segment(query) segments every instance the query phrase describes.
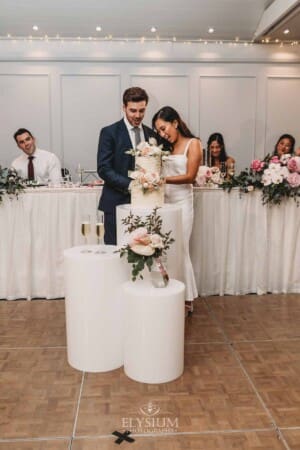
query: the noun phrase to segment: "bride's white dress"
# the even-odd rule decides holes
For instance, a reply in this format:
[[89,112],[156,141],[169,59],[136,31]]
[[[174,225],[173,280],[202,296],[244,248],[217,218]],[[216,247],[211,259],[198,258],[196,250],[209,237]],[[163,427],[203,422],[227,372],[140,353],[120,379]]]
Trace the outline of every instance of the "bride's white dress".
[[[189,243],[192,230],[194,213],[193,202],[193,188],[192,184],[165,184],[165,203],[175,203],[180,205],[182,209],[183,243],[183,280],[186,286],[186,300],[191,301],[195,299],[198,295],[194,274],[189,252]],[[173,176],[186,174],[187,156],[188,149],[192,139],[190,139],[187,144],[183,154],[169,155],[164,162],[163,167],[163,176]]]

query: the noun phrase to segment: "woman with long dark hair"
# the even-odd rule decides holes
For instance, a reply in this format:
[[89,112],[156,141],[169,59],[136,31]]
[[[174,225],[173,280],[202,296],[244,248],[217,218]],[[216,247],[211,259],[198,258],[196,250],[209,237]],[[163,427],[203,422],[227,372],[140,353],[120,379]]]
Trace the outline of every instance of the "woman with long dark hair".
[[182,209],[183,219],[183,237],[184,249],[183,264],[184,274],[183,276],[186,287],[186,306],[191,313],[193,310],[193,301],[198,295],[194,274],[189,252],[189,242],[192,230],[194,209],[193,211],[193,183],[195,180],[199,166],[202,161],[202,148],[200,140],[193,135],[176,110],[169,106],[165,106],[158,111],[154,116],[152,120],[152,126],[161,137],[169,142],[172,147],[172,153],[167,157],[163,167],[163,174],[165,178],[165,199],[167,203],[175,203],[180,205]]
[[223,162],[225,165],[227,171],[229,166],[235,164],[235,159],[229,156],[228,157],[225,146],[224,139],[221,133],[215,132],[209,136],[207,144],[207,164],[211,167],[216,167],[220,169]]
[[278,156],[279,158],[284,154],[290,154],[292,155],[294,153],[295,139],[292,135],[288,134],[284,134],[279,137],[279,138],[276,144],[273,152],[273,156]]

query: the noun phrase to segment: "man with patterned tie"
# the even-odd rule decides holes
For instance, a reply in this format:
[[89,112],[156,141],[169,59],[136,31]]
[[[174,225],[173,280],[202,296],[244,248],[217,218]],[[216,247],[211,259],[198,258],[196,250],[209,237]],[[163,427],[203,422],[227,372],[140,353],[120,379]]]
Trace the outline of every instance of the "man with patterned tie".
[[61,166],[59,160],[56,155],[50,152],[37,148],[35,138],[30,131],[24,128],[20,128],[14,133],[14,138],[18,146],[23,152],[23,153],[12,162],[12,167],[15,168],[20,176],[31,181],[34,181],[40,184],[46,184],[50,181],[54,184],[60,183],[61,177]]
[[99,140],[97,162],[97,170],[99,175],[105,182],[100,200],[99,207],[104,213],[104,219],[105,235],[104,240],[106,244],[116,244],[116,206],[122,204],[130,203],[130,186],[131,180],[128,175],[128,171],[134,170],[134,157],[125,153],[126,151],[137,146],[140,141],[146,141],[151,137],[157,137],[153,130],[142,124],[148,102],[148,96],[144,89],[137,87],[131,87],[126,90],[123,95],[123,107],[124,117],[119,121],[111,125],[105,127],[101,130]]

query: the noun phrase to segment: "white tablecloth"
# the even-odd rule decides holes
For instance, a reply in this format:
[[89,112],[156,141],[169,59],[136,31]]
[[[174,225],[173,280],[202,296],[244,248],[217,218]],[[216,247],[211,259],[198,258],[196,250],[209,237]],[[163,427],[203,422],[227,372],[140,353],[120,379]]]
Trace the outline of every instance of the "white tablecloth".
[[[21,194],[18,199],[14,198],[11,200],[5,196],[0,208],[0,298],[12,299],[41,297],[50,298],[64,297],[63,276],[63,250],[77,245],[82,245],[84,241],[80,229],[82,214],[90,214],[92,222],[95,223],[97,209],[101,188],[79,187],[81,188],[60,188],[56,189],[42,188],[32,188]],[[92,229],[90,243],[96,243],[96,236]]]
[[194,192],[195,202],[195,217],[193,231],[191,239],[191,255],[200,296],[232,294],[234,295],[250,293],[262,294],[267,292],[278,293],[300,293],[300,209],[292,199],[283,202],[278,206],[262,206],[261,195],[259,191],[241,195],[238,190],[233,190],[230,194],[218,189],[204,190],[196,188]]
[[[239,192],[235,190],[229,194],[217,189],[195,189],[195,217],[191,243],[191,254],[200,295],[213,295],[257,293],[300,293],[300,209],[292,199],[277,206],[268,207],[261,204],[261,192],[245,194],[240,198]],[[0,298],[8,299],[41,297],[55,298],[64,296],[63,281],[63,249],[83,244],[83,238],[80,233],[81,214],[89,213],[94,222],[101,188],[30,189],[17,199],[9,200],[5,196],[0,208]],[[96,243],[95,233],[91,234],[90,243]]]

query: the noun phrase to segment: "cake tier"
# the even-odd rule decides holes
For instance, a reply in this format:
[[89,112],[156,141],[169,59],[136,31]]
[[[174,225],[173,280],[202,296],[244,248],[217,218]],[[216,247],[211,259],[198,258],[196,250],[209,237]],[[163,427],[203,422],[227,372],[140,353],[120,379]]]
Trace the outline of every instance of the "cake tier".
[[160,174],[161,172],[161,157],[159,156],[136,156],[135,160],[136,170],[143,169],[147,172]]
[[152,191],[145,191],[145,194],[140,184],[133,184],[131,191],[131,203],[133,207],[150,208],[161,207],[164,203],[164,186],[160,186],[159,188]]

